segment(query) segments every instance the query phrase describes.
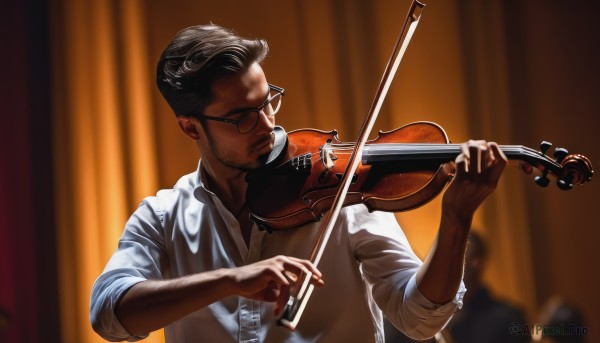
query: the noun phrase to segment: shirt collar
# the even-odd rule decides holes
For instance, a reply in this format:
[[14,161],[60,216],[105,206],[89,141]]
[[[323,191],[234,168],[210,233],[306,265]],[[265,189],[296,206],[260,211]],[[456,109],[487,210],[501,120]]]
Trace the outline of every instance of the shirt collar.
[[200,159],[198,163],[196,174],[195,185],[193,193],[195,198],[200,201],[207,195],[205,194],[210,194],[214,195],[214,193],[206,188],[207,183],[206,178],[206,170],[202,166],[202,160]]

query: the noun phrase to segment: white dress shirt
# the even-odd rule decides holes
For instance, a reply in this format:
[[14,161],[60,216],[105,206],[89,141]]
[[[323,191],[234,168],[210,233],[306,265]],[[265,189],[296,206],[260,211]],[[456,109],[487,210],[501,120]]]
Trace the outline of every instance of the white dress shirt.
[[[316,288],[295,331],[276,325],[272,304],[235,296],[228,297],[196,311],[174,322],[165,328],[166,342],[383,342],[382,312],[400,329],[413,338],[425,339],[440,331],[461,304],[465,289],[463,284],[454,300],[444,305],[436,305],[424,297],[416,287],[415,274],[421,263],[412,250],[393,214],[382,212],[369,213],[364,205],[343,207],[318,268],[322,272],[325,286]],[[146,198],[128,221],[117,249],[93,287],[90,310],[92,326],[106,340],[138,340],[146,336],[132,336],[119,322],[115,314],[116,305],[125,292],[136,283],[149,279],[168,279],[223,268],[234,268],[282,254],[307,259],[315,243],[320,224],[313,223],[294,229],[274,232],[270,234],[253,227],[249,245],[245,243],[237,220],[224,206],[218,197],[204,186],[199,167],[197,171],[181,178],[173,189],[159,191],[156,196]]]

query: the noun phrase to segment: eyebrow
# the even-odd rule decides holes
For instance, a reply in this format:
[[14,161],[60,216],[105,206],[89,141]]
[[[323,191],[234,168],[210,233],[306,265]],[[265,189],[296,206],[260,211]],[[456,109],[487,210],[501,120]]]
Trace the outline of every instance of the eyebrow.
[[235,108],[231,110],[224,115],[224,117],[227,117],[238,114],[242,114],[249,111],[253,111],[263,106],[263,105],[269,101],[269,97],[271,92],[271,87],[269,86],[264,100],[259,107],[249,107]]

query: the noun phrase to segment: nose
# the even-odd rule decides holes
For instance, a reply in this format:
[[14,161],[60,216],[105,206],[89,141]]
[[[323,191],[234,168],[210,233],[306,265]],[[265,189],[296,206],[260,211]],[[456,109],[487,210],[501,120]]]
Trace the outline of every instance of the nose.
[[275,118],[274,114],[273,116],[267,114],[263,108],[259,113],[259,117],[258,122],[256,128],[256,133],[258,134],[271,133],[274,128]]

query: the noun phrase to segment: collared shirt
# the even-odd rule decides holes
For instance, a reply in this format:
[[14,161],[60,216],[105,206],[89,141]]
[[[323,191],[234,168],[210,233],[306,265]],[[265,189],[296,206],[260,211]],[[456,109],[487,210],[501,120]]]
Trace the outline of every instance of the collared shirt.
[[[461,304],[465,289],[462,283],[455,300],[443,305],[436,305],[423,296],[416,287],[415,274],[421,262],[413,252],[393,213],[369,212],[363,204],[343,208],[318,267],[326,285],[315,289],[295,331],[276,325],[272,304],[235,296],[228,297],[196,311],[165,327],[166,342],[383,342],[382,312],[400,329],[413,338],[427,338],[440,331]],[[224,268],[236,268],[278,255],[308,258],[320,229],[320,223],[311,223],[295,229],[266,233],[253,226],[249,245],[245,243],[237,220],[216,195],[206,188],[199,167],[196,172],[182,177],[172,189],[158,191],[156,196],[146,198],[128,221],[116,251],[95,283],[92,292],[90,311],[92,326],[104,338],[110,340],[138,340],[146,336],[132,336],[120,323],[114,313],[118,301],[130,287],[141,281],[167,279]]]

